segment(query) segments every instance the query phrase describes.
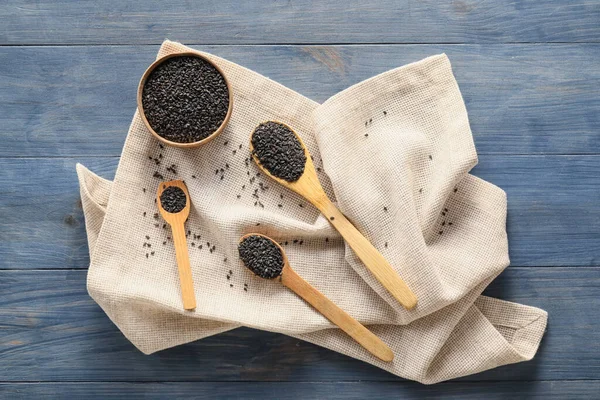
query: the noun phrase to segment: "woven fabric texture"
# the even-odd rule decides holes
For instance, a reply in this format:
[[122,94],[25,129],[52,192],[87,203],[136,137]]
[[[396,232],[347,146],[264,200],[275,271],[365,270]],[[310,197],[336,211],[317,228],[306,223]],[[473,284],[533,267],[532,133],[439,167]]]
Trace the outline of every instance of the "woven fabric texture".
[[[233,87],[233,114],[222,135],[198,149],[178,149],[160,145],[148,132],[136,111],[113,183],[98,177],[81,165],[77,167],[91,258],[87,284],[89,293],[135,347],[148,354],[242,326],[277,332],[305,340],[375,365],[396,375],[430,384],[533,358],[546,327],[546,311],[479,295],[509,263],[506,230],[506,195],[501,189],[468,173],[478,161],[464,103],[446,55],[439,55],[383,73],[339,93],[321,105],[254,72],[210,54],[202,53],[222,68]],[[326,193],[393,266],[420,299],[417,307],[409,312],[400,306],[367,270],[323,216],[305,200],[262,174],[249,157],[249,137],[255,126],[266,120],[278,120],[293,127],[307,145]],[[396,353],[393,363],[380,362],[279,282],[257,278],[238,260],[237,244],[241,235],[251,232],[263,233],[281,242],[293,268],[305,279],[381,338]],[[186,230],[197,304],[195,311],[183,311],[171,231],[158,214],[154,196],[160,181],[183,178],[188,186],[192,204]],[[166,40],[158,56],[194,49]]]

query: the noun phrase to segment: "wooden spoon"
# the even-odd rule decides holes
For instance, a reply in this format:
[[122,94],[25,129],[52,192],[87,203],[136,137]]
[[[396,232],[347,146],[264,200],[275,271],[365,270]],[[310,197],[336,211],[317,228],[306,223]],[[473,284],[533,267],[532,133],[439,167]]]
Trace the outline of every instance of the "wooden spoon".
[[250,233],[245,235],[240,239],[240,243],[250,236],[260,236],[270,241],[279,248],[283,257],[284,265],[281,274],[281,280],[282,284],[290,289],[312,306],[329,320],[336,325],[372,354],[382,360],[388,362],[392,361],[394,357],[392,350],[379,338],[326,297],[297,274],[292,268],[282,247],[274,240],[264,235],[256,233]]
[[415,307],[417,303],[417,298],[407,285],[398,275],[387,261],[378,251],[356,228],[330,201],[319,182],[310,154],[298,134],[289,126],[280,122],[272,121],[285,126],[292,131],[303,148],[306,156],[306,162],[303,174],[297,181],[290,182],[272,175],[260,162],[254,151],[252,143],[252,134],[250,140],[250,148],[254,161],[263,172],[282,185],[304,197],[325,215],[329,221],[339,232],[360,259],[376,278],[392,295],[404,307],[409,310]]
[[[164,182],[160,184],[157,192],[157,204],[160,212],[163,218],[171,227],[176,253],[176,257],[179,273],[183,305],[185,310],[192,310],[196,308],[196,302],[194,293],[194,289],[185,232],[184,224],[189,215],[190,207],[190,197],[186,186],[184,182],[180,180],[173,180],[175,181]],[[185,207],[177,213],[171,213],[165,210],[161,202],[161,196],[164,190],[172,185],[179,188],[185,193],[186,199]]]

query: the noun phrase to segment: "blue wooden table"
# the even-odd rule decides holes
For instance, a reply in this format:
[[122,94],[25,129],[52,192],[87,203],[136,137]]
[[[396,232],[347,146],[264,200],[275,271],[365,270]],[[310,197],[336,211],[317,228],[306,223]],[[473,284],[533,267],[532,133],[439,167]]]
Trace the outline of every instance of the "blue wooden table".
[[[202,398],[345,399],[382,398],[411,399],[600,398],[600,2],[593,0],[510,1],[487,0],[421,1],[242,1],[228,0],[184,1],[66,0],[47,2],[3,0],[0,7],[0,399],[37,398],[176,398],[188,396]],[[386,70],[436,53],[447,52],[466,102],[480,159],[474,173],[506,190],[509,201],[508,227],[512,265],[485,291],[488,295],[543,308],[549,312],[548,331],[534,360],[430,387],[408,382],[363,363],[288,337],[244,328],[145,357],[127,341],[86,293],[87,245],[74,165],[79,161],[107,178],[112,178],[135,105],[136,83],[166,37],[208,51],[253,69],[319,102],[348,86]]]

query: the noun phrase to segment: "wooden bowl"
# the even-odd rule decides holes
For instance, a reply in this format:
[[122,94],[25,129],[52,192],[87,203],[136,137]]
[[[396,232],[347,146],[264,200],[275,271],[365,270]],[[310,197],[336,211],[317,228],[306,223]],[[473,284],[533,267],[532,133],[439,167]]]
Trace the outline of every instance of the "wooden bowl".
[[[137,105],[142,120],[147,128],[155,138],[166,145],[182,148],[191,148],[198,147],[208,142],[218,136],[225,128],[231,116],[233,103],[233,98],[231,85],[226,76],[220,68],[207,58],[195,52],[183,52],[181,53],[175,53],[167,55],[158,59],[147,68],[142,77],[138,86],[137,97]],[[213,66],[223,77],[227,87],[229,95],[229,102],[227,114],[218,129],[207,137],[197,142],[183,143],[171,141],[159,135],[151,126],[145,115],[142,100],[142,94],[147,79],[156,67],[171,58],[183,56],[197,57],[201,59]]]

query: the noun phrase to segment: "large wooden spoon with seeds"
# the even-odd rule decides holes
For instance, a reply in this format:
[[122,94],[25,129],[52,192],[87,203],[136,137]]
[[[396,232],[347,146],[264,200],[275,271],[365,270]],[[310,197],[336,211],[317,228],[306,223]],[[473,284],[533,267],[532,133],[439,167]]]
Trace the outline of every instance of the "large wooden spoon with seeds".
[[189,215],[190,207],[190,197],[186,186],[184,182],[180,180],[172,181],[160,183],[157,193],[157,204],[160,212],[164,220],[171,226],[179,275],[183,305],[185,310],[192,310],[196,308],[196,303],[193,283],[185,232],[184,224]]
[[407,285],[398,275],[382,255],[330,201],[319,182],[310,154],[301,139],[293,129],[284,123],[269,121],[258,125],[252,134],[250,140],[250,149],[254,160],[261,170],[280,184],[304,197],[325,215],[329,221],[339,232],[367,268],[394,298],[404,307],[409,310],[415,307],[417,303],[417,298]]
[[274,279],[281,276],[281,283],[290,289],[307,302],[329,320],[336,325],[372,354],[382,360],[388,362],[392,361],[394,357],[392,350],[378,337],[339,307],[297,274],[291,267],[284,251],[278,243],[267,236],[256,233],[248,233],[241,238],[238,247],[239,253],[244,265],[257,275],[265,279]]

